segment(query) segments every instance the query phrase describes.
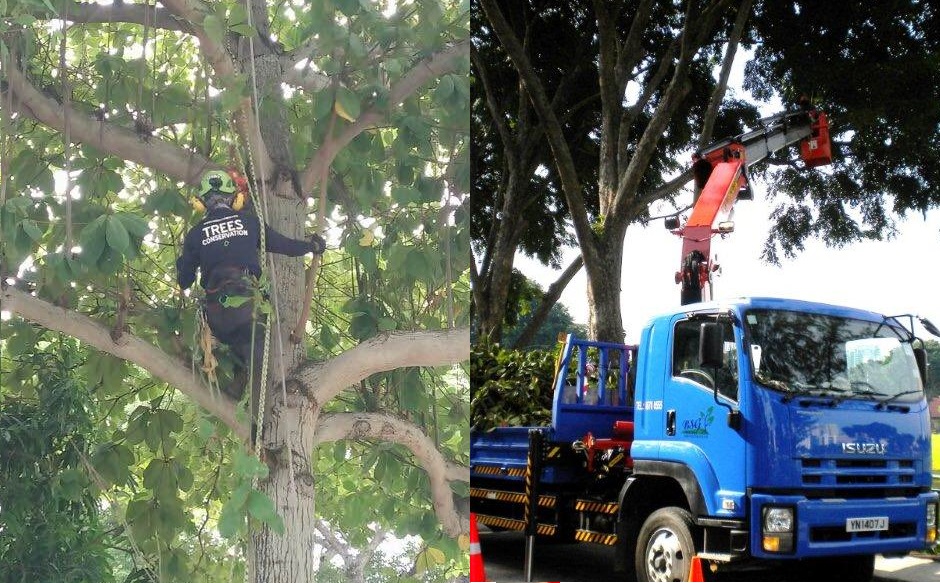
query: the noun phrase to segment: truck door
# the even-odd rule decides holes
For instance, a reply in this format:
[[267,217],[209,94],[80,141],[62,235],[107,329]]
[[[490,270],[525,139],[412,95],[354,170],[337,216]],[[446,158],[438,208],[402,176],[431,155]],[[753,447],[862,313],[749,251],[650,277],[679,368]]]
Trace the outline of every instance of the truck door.
[[[739,411],[740,339],[729,317],[723,315],[718,320],[722,330],[723,344],[722,367],[705,368],[699,359],[700,330],[703,323],[716,320],[697,315],[691,318],[678,316],[672,328],[671,364],[667,367],[663,399],[665,429],[661,450],[663,461],[671,460],[686,466],[694,473],[709,514],[740,517],[744,515],[746,474],[745,423],[736,428],[729,425],[729,408]],[[718,387],[718,404],[715,399],[714,387]]]

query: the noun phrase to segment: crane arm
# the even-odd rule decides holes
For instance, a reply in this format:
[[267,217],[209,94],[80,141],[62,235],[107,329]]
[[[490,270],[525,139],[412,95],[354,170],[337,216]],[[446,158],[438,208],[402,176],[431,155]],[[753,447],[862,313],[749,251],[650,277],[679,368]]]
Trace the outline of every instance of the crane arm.
[[807,168],[831,163],[831,146],[829,142],[828,121],[824,113],[811,109],[797,112],[784,113],[762,119],[758,128],[728,139],[715,142],[693,156],[693,172],[697,189],[701,190],[688,221],[680,227],[677,220],[667,223],[667,227],[683,239],[680,269],[676,274],[676,282],[682,285],[681,301],[683,305],[704,300],[703,289],[711,289],[711,273],[716,268],[710,257],[710,243],[714,234],[726,234],[733,231],[733,223],[729,221],[734,204],[739,199],[752,199],[747,174],[748,167],[765,159],[773,153],[796,143],[800,143],[801,155]]

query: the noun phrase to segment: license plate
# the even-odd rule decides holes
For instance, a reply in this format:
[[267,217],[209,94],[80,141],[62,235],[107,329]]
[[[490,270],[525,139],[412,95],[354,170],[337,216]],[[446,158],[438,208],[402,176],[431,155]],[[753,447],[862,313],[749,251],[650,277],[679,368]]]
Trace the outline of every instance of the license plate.
[[888,517],[866,517],[862,518],[850,518],[846,520],[846,528],[847,532],[858,532],[881,531],[888,530],[889,521]]

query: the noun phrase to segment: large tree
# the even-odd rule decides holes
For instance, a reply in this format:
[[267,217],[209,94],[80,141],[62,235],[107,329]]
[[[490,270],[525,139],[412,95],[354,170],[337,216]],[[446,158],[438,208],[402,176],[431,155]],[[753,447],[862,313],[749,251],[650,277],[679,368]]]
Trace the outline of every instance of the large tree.
[[[565,200],[564,206],[587,272],[591,336],[611,340],[623,340],[620,298],[624,235],[629,224],[648,218],[651,203],[672,198],[691,177],[687,171],[668,182],[665,177],[682,169],[676,155],[704,137],[706,142],[717,121],[719,133],[753,116],[753,109],[732,101],[722,110],[707,107],[710,101],[721,102],[726,87],[713,79],[710,72],[726,51],[733,55],[744,28],[734,21],[736,4],[729,0],[690,4],[686,7],[647,1],[614,4],[599,2],[572,5],[552,2],[507,3],[496,0],[481,0],[484,25],[475,30],[474,42],[509,60],[512,81],[483,90],[488,101],[514,90],[551,153],[549,178]],[[558,99],[556,88],[562,85],[545,74],[545,70],[575,75],[580,87],[590,87],[592,94],[582,99]],[[500,114],[500,104],[489,108],[492,125],[514,127],[502,118],[515,119],[524,108],[505,98],[501,107],[510,113]],[[509,149],[508,140],[500,135],[501,141],[491,140],[500,149]],[[573,275],[577,263],[563,275],[562,284]],[[504,188],[504,199],[520,198]],[[482,300],[474,289],[474,301]],[[506,175],[498,166],[492,171]]]
[[[383,4],[345,0],[290,2],[174,0],[107,4],[38,0],[0,3],[2,74],[0,152],[1,308],[15,317],[3,322],[3,390],[9,394],[27,386],[18,359],[64,334],[88,353],[82,379],[112,401],[106,416],[112,430],[90,467],[97,487],[116,496],[139,563],[185,581],[195,572],[183,541],[206,528],[191,496],[193,473],[215,463],[220,472],[206,496],[205,519],[236,539],[250,517],[250,535],[245,554],[256,581],[314,580],[315,491],[331,505],[350,505],[343,531],[379,524],[399,534],[418,533],[463,564],[456,540],[467,526],[453,499],[468,483],[466,382],[451,368],[469,357],[466,197],[469,190],[469,4],[434,0]],[[204,170],[234,165],[252,178],[257,212],[278,231],[298,238],[308,229],[324,232],[334,247],[320,264],[268,255],[266,273],[272,313],[261,446],[263,465],[227,448],[216,457],[186,449],[198,414],[178,411],[177,390],[218,421],[197,432],[205,443],[248,438],[250,419],[192,368],[197,302],[175,290],[173,263],[184,230],[196,219],[186,200]],[[310,319],[304,318],[306,281],[315,278],[316,297]],[[231,365],[222,351],[219,374],[224,382]]]
[[[631,224],[648,220],[650,206],[675,201],[678,190],[690,182],[686,155],[715,138],[735,135],[755,121],[754,107],[724,96],[738,45],[756,48],[745,78],[745,87],[761,100],[778,96],[792,105],[804,93],[831,115],[834,144],[834,163],[830,170],[808,172],[784,155],[770,162],[784,170],[754,170],[771,178],[778,201],[772,215],[777,221],[764,253],[768,261],[798,251],[804,238],[816,235],[837,246],[863,238],[880,238],[892,233],[892,211],[924,210],[936,205],[937,161],[936,144],[940,109],[930,98],[940,86],[940,72],[935,57],[938,43],[935,8],[916,1],[890,4],[855,3],[851,6],[721,0],[660,3],[643,0],[615,3],[597,1],[575,5],[548,0],[520,3],[480,0],[483,24],[474,30],[474,51],[479,44],[494,52],[493,62],[511,65],[512,73],[503,84],[493,84],[486,94],[524,96],[550,148],[554,175],[538,172],[532,182],[551,177],[564,197],[570,225],[586,268],[592,334],[601,339],[622,340],[620,309],[624,258],[639,250],[623,249],[624,233]],[[554,98],[558,77],[577,66],[593,68],[597,99],[560,105]],[[587,131],[598,152],[592,164],[585,165],[580,156],[585,136],[572,131],[571,118],[596,120]],[[518,109],[510,98],[490,110],[491,125],[515,127]],[[563,60],[540,47],[535,38],[548,38],[566,55],[590,54],[592,58]],[[478,172],[509,176],[497,155],[497,162]],[[489,145],[509,148],[509,140],[492,138]],[[594,191],[599,201],[596,215],[590,205]],[[554,15],[570,11],[575,15],[559,20]],[[480,246],[490,243],[473,233]]]

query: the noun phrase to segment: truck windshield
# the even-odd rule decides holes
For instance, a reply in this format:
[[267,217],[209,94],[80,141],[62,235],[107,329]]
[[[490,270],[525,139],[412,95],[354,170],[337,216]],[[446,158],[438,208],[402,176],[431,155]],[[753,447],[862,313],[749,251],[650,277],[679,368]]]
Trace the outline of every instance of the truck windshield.
[[890,401],[910,402],[922,397],[922,385],[912,347],[902,339],[908,334],[896,325],[815,314],[776,310],[752,310],[744,314],[755,380],[764,387],[792,395],[814,395],[845,399],[864,399],[886,403]]

